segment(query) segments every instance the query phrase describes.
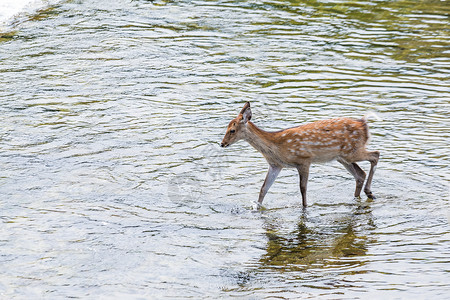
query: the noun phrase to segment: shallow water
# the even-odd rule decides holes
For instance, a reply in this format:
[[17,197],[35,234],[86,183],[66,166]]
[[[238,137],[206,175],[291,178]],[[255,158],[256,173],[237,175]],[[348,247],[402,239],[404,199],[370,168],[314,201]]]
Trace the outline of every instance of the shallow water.
[[[444,299],[449,292],[450,224],[448,172],[450,91],[449,1],[117,1],[80,1],[63,1],[26,17],[0,37],[0,217],[1,298],[193,298],[329,298],[334,299],[403,298]],[[252,210],[268,166],[260,154],[243,141],[224,150],[218,147],[229,121],[236,116],[245,101],[252,101],[253,121],[266,130],[276,130],[315,120],[339,116],[359,117],[374,110],[383,120],[370,123],[372,139],[369,149],[379,150],[382,154],[372,187],[377,199],[353,199],[354,180],[337,162],[312,166],[308,189],[309,207],[302,210],[296,170],[284,170],[265,198],[265,210],[258,212]]]

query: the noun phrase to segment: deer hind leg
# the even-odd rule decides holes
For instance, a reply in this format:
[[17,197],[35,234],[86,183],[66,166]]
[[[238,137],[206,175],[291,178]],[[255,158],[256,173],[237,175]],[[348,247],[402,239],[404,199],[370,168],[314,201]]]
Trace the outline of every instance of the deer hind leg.
[[368,160],[371,164],[371,166],[366,184],[364,188],[364,191],[367,196],[372,199],[376,199],[375,198],[372,193],[371,189],[371,185],[374,173],[376,169],[380,154],[377,150],[372,152],[367,152],[367,156],[369,156],[365,159]]
[[344,160],[340,159],[338,159],[338,163],[339,162],[352,174],[355,179],[356,183],[355,193],[354,196],[358,198],[360,197],[360,194],[363,187],[366,176],[366,173],[355,163],[349,163]]

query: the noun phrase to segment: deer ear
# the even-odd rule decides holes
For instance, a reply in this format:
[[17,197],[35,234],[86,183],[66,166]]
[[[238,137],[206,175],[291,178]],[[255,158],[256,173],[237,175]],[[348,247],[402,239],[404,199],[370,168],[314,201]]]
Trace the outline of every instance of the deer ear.
[[250,107],[250,102],[247,102],[244,106],[240,113],[242,116],[242,121],[243,123],[247,123],[250,119],[251,121],[252,113]]

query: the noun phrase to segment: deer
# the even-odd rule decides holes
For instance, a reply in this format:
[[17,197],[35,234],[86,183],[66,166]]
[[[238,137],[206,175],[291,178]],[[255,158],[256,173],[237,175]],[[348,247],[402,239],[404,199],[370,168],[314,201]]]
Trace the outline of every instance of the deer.
[[[343,117],[317,121],[299,126],[271,132],[263,130],[250,121],[252,117],[250,102],[246,102],[237,117],[230,121],[220,147],[225,148],[240,140],[244,140],[262,154],[268,163],[269,167],[265,180],[260,190],[257,205],[258,209],[262,207],[262,203],[268,191],[283,168],[296,168],[298,172],[300,181],[300,191],[302,199],[302,205],[305,209],[307,205],[307,185],[311,163],[321,163],[336,160],[343,165],[348,172],[353,176],[356,182],[356,186],[354,194],[355,198],[359,198],[363,187],[368,198],[375,199],[371,189],[372,180],[380,157],[380,151],[367,151],[366,147],[370,137],[367,121],[369,117],[378,117],[373,113],[368,113],[360,119],[355,119]],[[365,185],[366,174],[356,162],[370,161],[370,171]]]

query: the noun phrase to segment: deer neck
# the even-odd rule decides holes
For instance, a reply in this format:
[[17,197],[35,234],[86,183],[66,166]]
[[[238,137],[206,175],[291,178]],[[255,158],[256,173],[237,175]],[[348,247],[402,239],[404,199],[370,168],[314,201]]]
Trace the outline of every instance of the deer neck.
[[277,153],[275,139],[275,133],[265,131],[259,128],[254,124],[248,120],[246,128],[244,139],[252,146],[261,153],[269,160],[276,160],[275,153]]

